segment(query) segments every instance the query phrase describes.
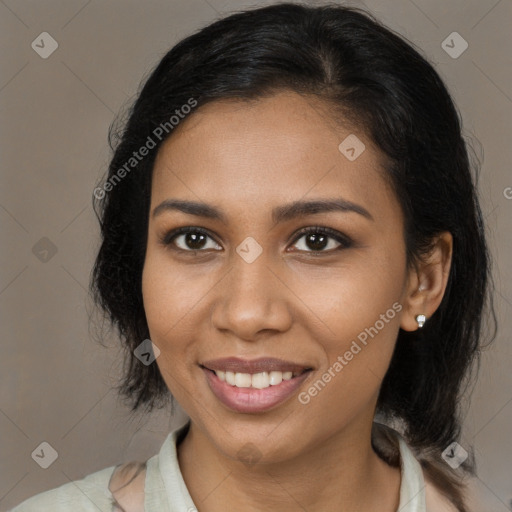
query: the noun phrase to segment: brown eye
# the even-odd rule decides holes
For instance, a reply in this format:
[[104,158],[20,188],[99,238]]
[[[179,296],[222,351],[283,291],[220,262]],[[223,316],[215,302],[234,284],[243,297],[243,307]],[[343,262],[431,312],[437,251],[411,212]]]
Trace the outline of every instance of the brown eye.
[[299,236],[295,238],[294,246],[300,251],[311,252],[318,252],[329,253],[341,249],[350,247],[352,245],[352,241],[343,234],[329,228],[321,227],[314,227],[312,228],[306,228],[300,231]]
[[165,235],[161,241],[162,244],[167,246],[171,245],[175,246],[178,250],[189,251],[199,251],[207,249],[221,250],[222,249],[205,230],[193,227],[184,227],[173,231]]

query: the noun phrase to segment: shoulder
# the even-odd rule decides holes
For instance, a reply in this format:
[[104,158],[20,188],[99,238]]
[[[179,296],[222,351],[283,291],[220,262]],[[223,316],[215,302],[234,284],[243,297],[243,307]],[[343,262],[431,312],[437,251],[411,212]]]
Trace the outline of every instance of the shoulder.
[[116,468],[109,483],[109,488],[114,500],[114,511],[133,512],[144,512],[145,485],[146,473],[146,463],[134,461],[123,464]]
[[38,494],[26,500],[9,511],[11,512],[68,512],[72,510],[76,512],[112,512],[112,497],[108,487],[109,481],[115,468],[116,467],[112,466],[88,475],[82,479],[70,482],[58,487]]

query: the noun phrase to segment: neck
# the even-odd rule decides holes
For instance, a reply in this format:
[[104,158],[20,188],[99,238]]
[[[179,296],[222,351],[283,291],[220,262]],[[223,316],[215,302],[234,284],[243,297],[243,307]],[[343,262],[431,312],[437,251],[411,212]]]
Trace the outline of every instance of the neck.
[[230,509],[257,512],[272,510],[288,511],[307,510],[311,512],[335,510],[340,512],[372,510],[395,512],[399,504],[400,470],[389,466],[376,455],[371,446],[371,421],[366,429],[357,424],[332,436],[310,450],[292,459],[266,464],[246,464],[227,457],[218,450],[193,422],[188,433],[178,448],[178,455],[181,472],[191,496],[200,512],[218,512]]

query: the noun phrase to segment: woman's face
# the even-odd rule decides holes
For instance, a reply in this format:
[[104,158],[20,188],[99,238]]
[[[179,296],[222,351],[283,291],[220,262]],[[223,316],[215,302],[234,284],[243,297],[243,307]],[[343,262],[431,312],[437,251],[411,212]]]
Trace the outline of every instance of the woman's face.
[[[144,305],[152,342],[162,351],[156,361],[169,389],[194,422],[217,449],[227,456],[241,458],[249,445],[263,461],[285,460],[317,446],[336,434],[369,432],[380,385],[389,365],[400,324],[401,303],[406,293],[408,276],[403,233],[403,219],[399,203],[383,177],[379,154],[365,133],[356,126],[344,128],[333,124],[320,100],[285,92],[251,103],[224,101],[207,104],[189,117],[160,149],[154,166],[147,250],[143,276]],[[211,369],[241,374],[231,376],[242,388],[222,381],[222,374]],[[338,202],[340,208],[307,207],[307,202]],[[309,370],[288,380],[291,367],[264,359],[275,358],[296,366],[294,374]],[[181,227],[192,227],[192,233],[172,234]],[[244,366],[244,361],[263,360],[254,366]],[[170,201],[194,202],[196,207],[182,205]],[[236,362],[214,361],[223,358],[240,358]],[[306,227],[311,233],[300,233]]]

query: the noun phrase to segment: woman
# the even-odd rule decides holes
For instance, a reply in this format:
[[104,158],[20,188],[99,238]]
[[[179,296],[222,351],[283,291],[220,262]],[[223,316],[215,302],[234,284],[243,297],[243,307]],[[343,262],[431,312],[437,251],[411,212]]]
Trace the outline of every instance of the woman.
[[467,509],[464,477],[473,471],[470,448],[461,446],[458,404],[462,387],[479,352],[482,311],[488,294],[489,268],[482,218],[457,111],[438,73],[412,46],[361,10],[345,7],[277,4],[223,18],[180,42],[162,60],[143,87],[115,146],[107,181],[94,191],[103,240],[95,265],[92,282],[98,302],[118,328],[127,349],[127,371],[120,389],[132,402],[134,410],[165,405],[172,394],[191,417],[187,424],[170,433],[159,453],[146,462],[111,467],[35,497],[13,510],[20,512],[35,510],[215,511],[228,510],[428,512]]

